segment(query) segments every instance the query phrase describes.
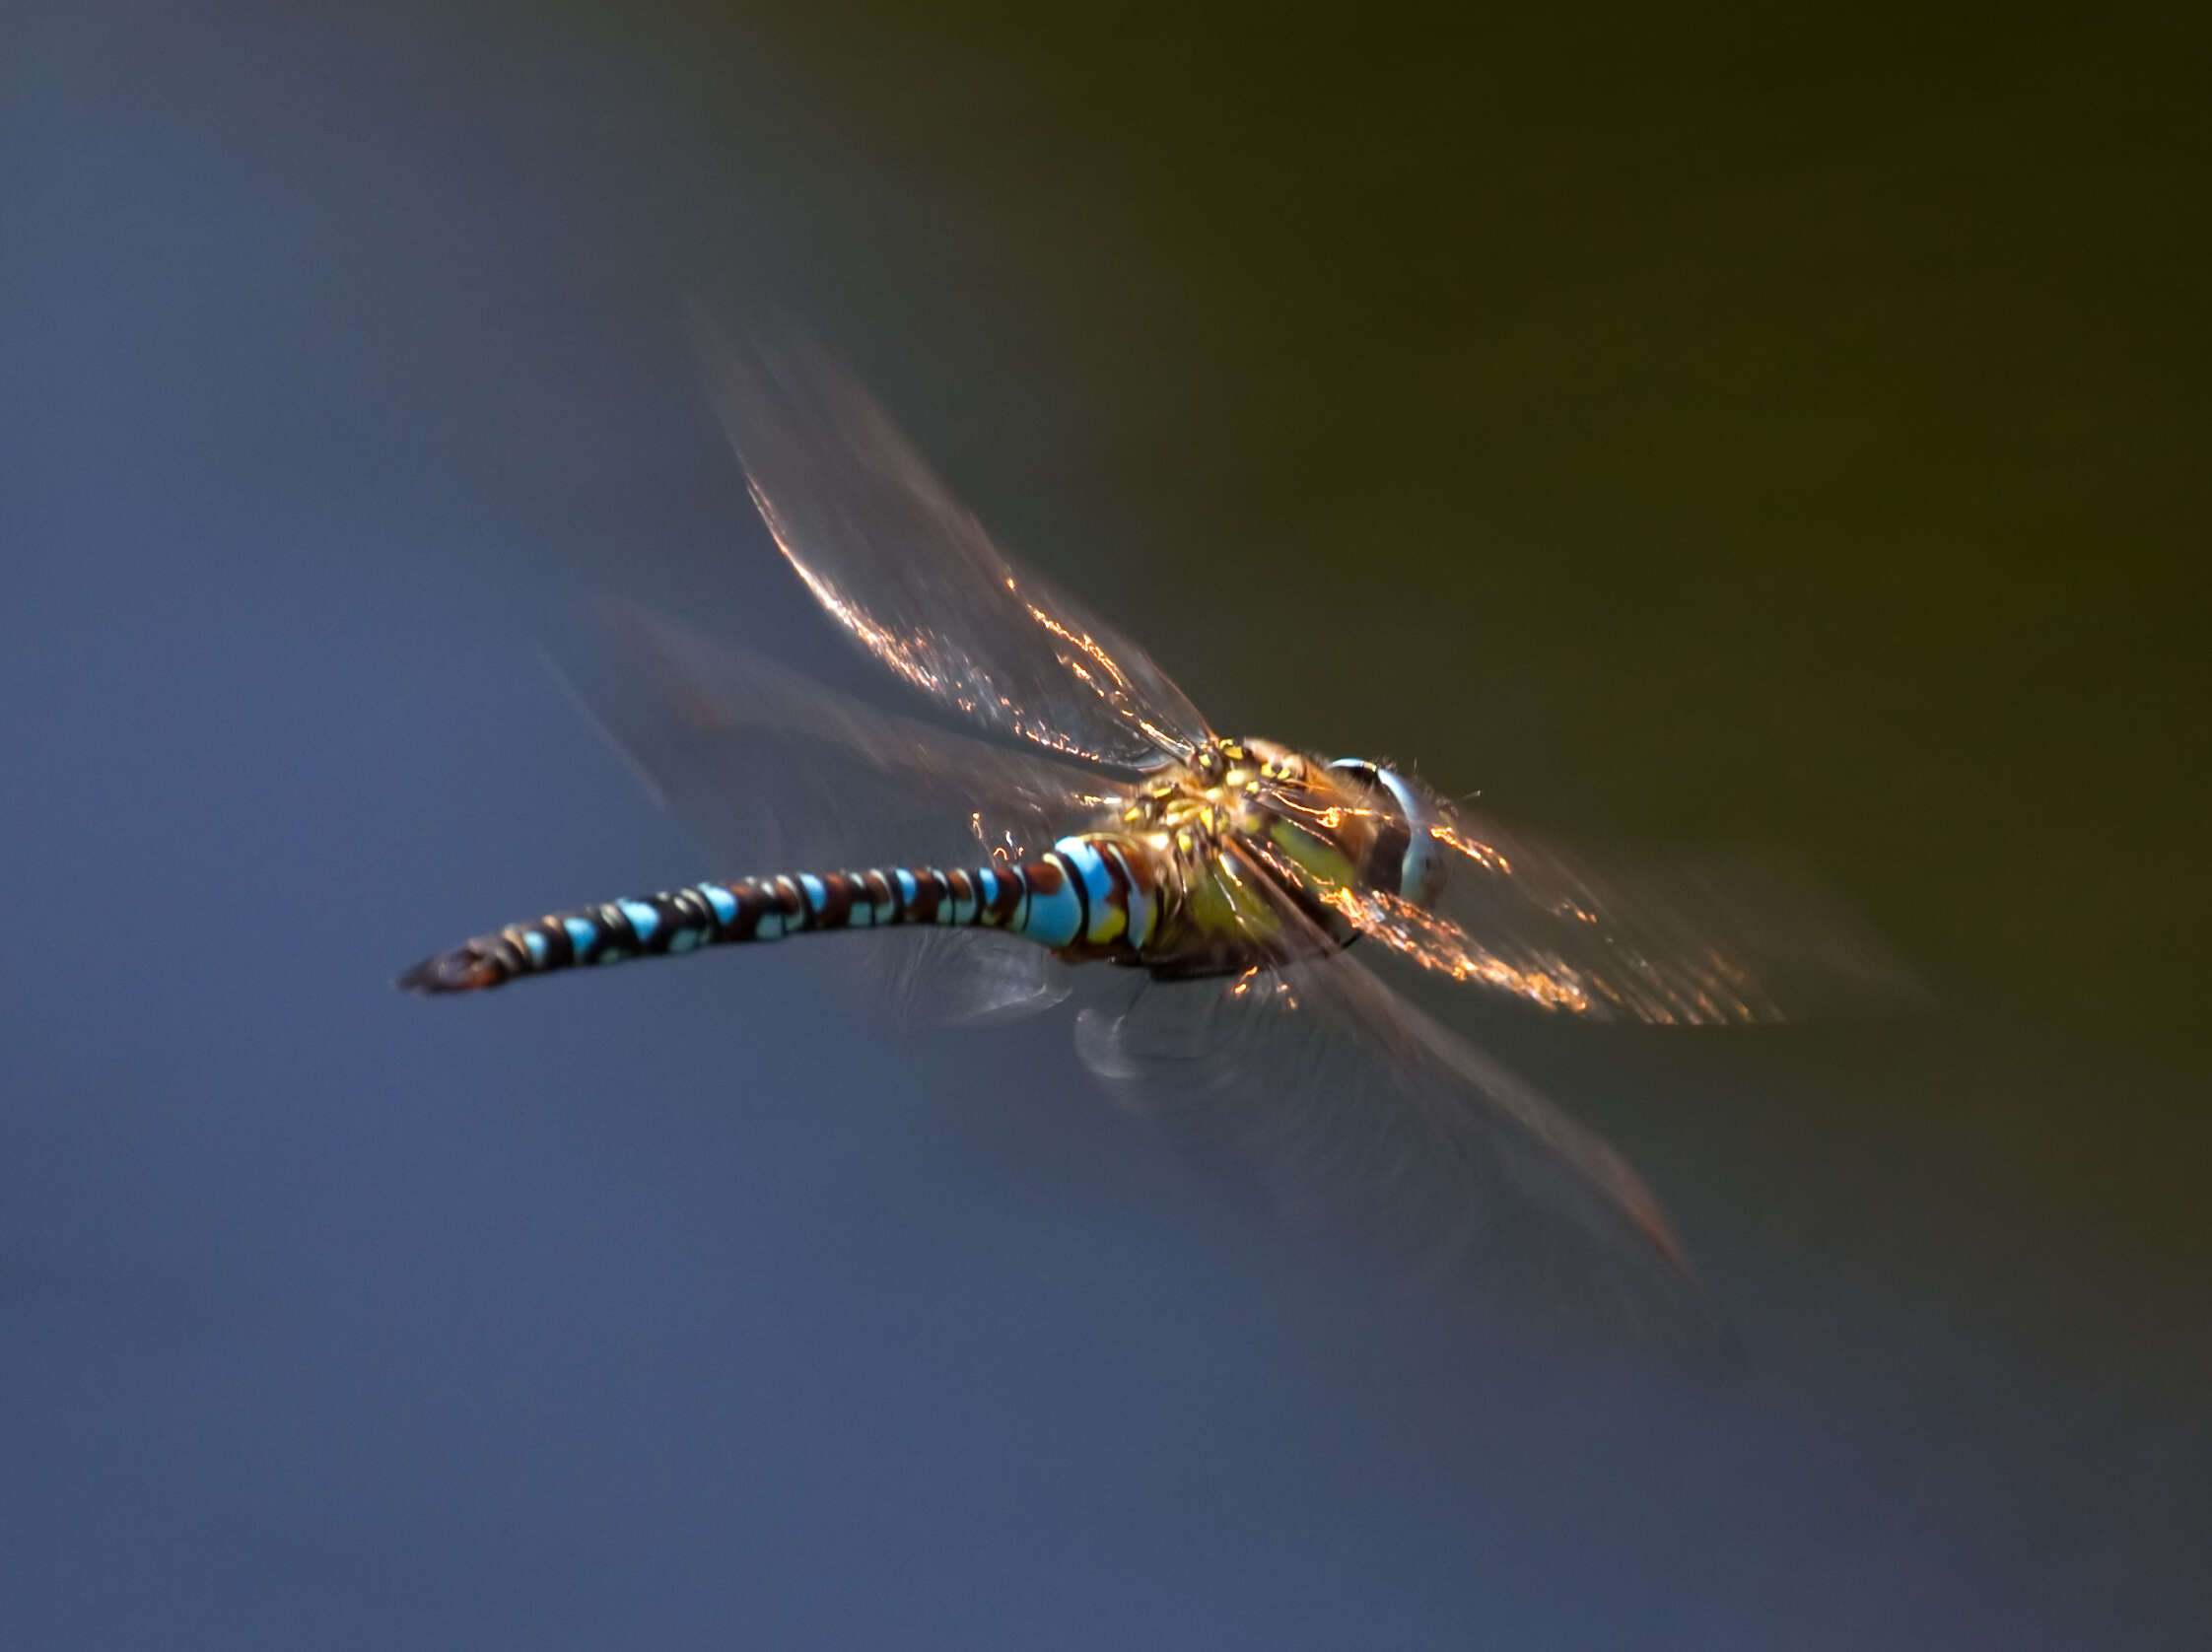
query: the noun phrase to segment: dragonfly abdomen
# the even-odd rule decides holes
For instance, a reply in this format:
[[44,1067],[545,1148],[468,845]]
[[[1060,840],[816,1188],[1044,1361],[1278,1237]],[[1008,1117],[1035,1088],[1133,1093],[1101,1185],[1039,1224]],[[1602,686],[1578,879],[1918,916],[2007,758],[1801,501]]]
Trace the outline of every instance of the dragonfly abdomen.
[[1135,956],[1157,928],[1157,883],[1147,864],[1110,836],[1070,837],[1033,861],[973,868],[894,867],[700,883],[645,897],[621,899],[518,923],[427,959],[397,978],[400,988],[430,994],[485,990],[524,976],[687,952],[707,946],[779,940],[799,933],[913,925],[996,929],[1025,936],[1071,957]]

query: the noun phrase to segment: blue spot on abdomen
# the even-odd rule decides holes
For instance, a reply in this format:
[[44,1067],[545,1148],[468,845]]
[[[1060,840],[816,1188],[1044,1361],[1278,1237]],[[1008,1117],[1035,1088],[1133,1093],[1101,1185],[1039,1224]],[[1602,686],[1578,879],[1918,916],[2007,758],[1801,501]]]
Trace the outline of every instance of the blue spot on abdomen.
[[[1034,877],[1029,879],[1029,898],[1019,921],[1019,931],[1049,946],[1067,946],[1076,939],[1082,917],[1081,905],[1073,885],[1074,871],[1063,863],[1054,867],[1062,872],[1059,889],[1049,894],[1039,889]],[[1045,864],[1052,865],[1060,857],[1049,857]]]

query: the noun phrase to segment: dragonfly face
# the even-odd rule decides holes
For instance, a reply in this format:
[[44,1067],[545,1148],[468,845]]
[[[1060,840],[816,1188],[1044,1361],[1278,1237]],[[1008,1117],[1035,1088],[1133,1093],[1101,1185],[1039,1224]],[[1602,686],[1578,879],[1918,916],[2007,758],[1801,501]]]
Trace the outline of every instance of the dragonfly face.
[[1417,783],[1392,769],[1364,759],[1345,758],[1328,764],[1330,771],[1360,791],[1387,815],[1394,811],[1408,833],[1393,893],[1423,908],[1434,908],[1443,890],[1448,865],[1438,833],[1448,830],[1442,809],[1432,794]]

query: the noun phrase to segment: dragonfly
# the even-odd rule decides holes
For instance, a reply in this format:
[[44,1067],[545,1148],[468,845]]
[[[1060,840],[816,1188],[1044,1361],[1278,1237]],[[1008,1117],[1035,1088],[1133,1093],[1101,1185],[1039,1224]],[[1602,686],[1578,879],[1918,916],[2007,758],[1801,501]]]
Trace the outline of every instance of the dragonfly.
[[1570,1018],[1684,1024],[1762,1023],[1897,977],[1885,954],[1799,879],[1741,863],[1604,862],[1477,814],[1400,765],[1219,733],[1141,648],[1002,551],[841,362],[791,329],[732,334],[695,313],[693,332],[708,391],[771,538],[824,612],[904,689],[910,711],[869,703],[629,605],[601,609],[588,646],[559,662],[573,690],[654,791],[709,843],[795,866],[559,911],[479,935],[409,968],[397,984],[420,994],[470,994],[584,967],[857,930],[904,931],[910,943],[887,950],[906,996],[942,1019],[1007,1020],[1062,1004],[1083,975],[1114,984],[1073,1017],[1073,1045],[1088,1072],[1193,1157],[1238,1180],[1278,1211],[1388,1258],[1398,1276],[1525,1323],[1531,1314],[1703,1356],[1727,1340],[1657,1199],[1618,1152],[1501,1065],[1418,1007],[1363,956]]

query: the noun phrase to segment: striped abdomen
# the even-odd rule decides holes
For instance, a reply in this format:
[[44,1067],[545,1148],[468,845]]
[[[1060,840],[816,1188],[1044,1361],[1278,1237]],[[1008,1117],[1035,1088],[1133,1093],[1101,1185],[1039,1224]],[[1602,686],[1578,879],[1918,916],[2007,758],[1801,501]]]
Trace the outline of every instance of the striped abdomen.
[[423,961],[398,978],[397,986],[427,994],[487,989],[523,976],[734,943],[776,940],[800,933],[917,924],[996,929],[1032,938],[1071,959],[1137,958],[1160,927],[1160,890],[1150,852],[1138,841],[1104,833],[1065,839],[1036,860],[975,869],[891,868],[701,883],[647,897],[618,900],[509,927]]

